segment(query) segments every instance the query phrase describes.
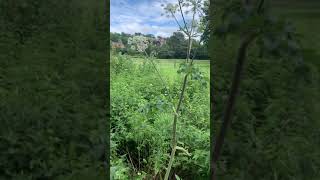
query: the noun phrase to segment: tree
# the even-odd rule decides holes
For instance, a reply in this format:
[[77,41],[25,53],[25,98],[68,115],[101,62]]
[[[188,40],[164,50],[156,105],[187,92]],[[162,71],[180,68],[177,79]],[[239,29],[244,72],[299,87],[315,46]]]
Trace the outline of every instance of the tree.
[[209,22],[210,17],[209,10],[210,5],[209,0],[205,0],[204,3],[204,7],[203,5],[202,12],[203,12],[200,21],[201,19],[201,27],[203,31],[202,35],[201,36],[201,42],[202,40],[207,47],[210,39],[211,30]]
[[132,36],[131,35],[126,33],[123,33],[122,31],[121,36],[121,40],[125,46],[126,44],[127,46],[128,40],[128,38]]
[[195,55],[194,56],[194,59],[208,60],[209,59],[208,52],[207,48],[208,48],[206,44],[201,42],[204,42],[200,40],[201,41],[193,40],[195,41],[193,51],[192,49],[191,54]]
[[121,40],[121,34],[118,33],[114,33],[110,32],[110,40],[113,42],[120,42]]
[[174,51],[174,57],[177,58],[185,58],[185,55],[187,51],[187,45],[188,47],[187,41],[186,41],[183,33],[181,32],[174,32],[173,35],[168,38],[167,43],[168,46],[171,51]]

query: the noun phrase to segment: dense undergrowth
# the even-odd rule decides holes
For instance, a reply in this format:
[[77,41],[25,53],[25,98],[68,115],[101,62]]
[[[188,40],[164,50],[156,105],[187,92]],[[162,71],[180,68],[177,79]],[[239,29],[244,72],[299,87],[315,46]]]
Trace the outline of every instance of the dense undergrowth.
[[[303,50],[303,61],[296,61],[293,59],[283,58],[279,59],[269,58],[260,58],[254,46],[250,50],[244,72],[239,98],[235,108],[235,112],[232,124],[224,145],[221,159],[218,165],[219,170],[218,177],[219,180],[230,180],[234,179],[243,180],[275,180],[279,179],[288,180],[314,180],[319,179],[320,157],[319,151],[320,147],[320,120],[319,122],[320,113],[319,109],[320,105],[320,85],[319,67],[316,61],[319,57],[316,51],[310,48]],[[222,114],[223,110],[230,87],[232,74],[234,66],[234,59],[236,51],[230,51],[230,49],[236,50],[236,39],[228,39],[221,47],[217,41],[212,46],[215,50],[213,55],[212,73],[214,101],[213,122],[214,134],[220,126]]]
[[[96,63],[95,59],[103,59],[105,55],[96,50],[77,52],[73,56],[62,47],[51,50],[52,46],[48,45],[47,39],[42,40],[38,37],[33,39],[38,43],[16,46],[2,46],[1,50],[0,71],[0,146],[0,179],[92,179],[105,178],[105,168],[102,163],[106,161],[106,144],[107,140],[105,132],[105,112],[103,108],[105,100],[105,88],[101,86],[106,82],[103,78],[104,70],[100,68],[102,63]],[[68,47],[69,43],[64,43],[59,40],[52,41]],[[12,55],[6,56],[5,51],[11,51]],[[67,60],[64,53],[72,56]],[[41,52],[37,52],[41,46]]]
[[[172,125],[172,120],[173,116],[171,98],[176,104],[181,86],[181,80],[168,84],[168,89],[164,86],[153,66],[150,59],[148,59],[139,64],[134,62],[129,56],[112,54],[111,65],[111,104],[112,108],[111,133],[111,175],[113,179],[149,179],[153,178],[160,179],[164,174],[167,163],[169,159]],[[185,152],[178,151],[173,167],[173,173],[184,179],[195,179],[208,178],[209,164],[209,87],[197,81],[191,80],[187,87],[187,91],[181,111],[182,116],[178,122],[178,145],[188,150],[189,154]]]
[[[316,68],[308,63],[298,69],[291,63],[287,61],[280,61],[276,62],[271,60],[263,59],[256,60],[252,58],[246,67],[247,71],[241,87],[241,95],[237,104],[234,120],[226,141],[221,162],[219,167],[220,171],[219,179],[224,180],[239,179],[244,180],[263,179],[267,180],[274,179],[283,179],[298,180],[317,179],[320,177],[319,170],[320,165],[319,152],[320,145],[319,136],[319,119],[320,115],[319,110],[319,74]],[[226,73],[218,70],[222,65],[215,65],[216,71],[214,79],[218,83],[214,84],[215,96],[215,123],[213,128],[217,129],[219,125],[222,110],[229,87],[229,82],[230,76]]]
[[[107,151],[108,135],[106,131],[106,118],[105,99],[107,94],[105,85],[106,79],[105,63],[107,56],[105,52],[105,29],[96,28],[92,22],[104,24],[98,17],[101,11],[91,6],[102,6],[98,1],[90,1],[90,6],[83,6],[87,1],[49,2],[34,0],[23,0],[18,3],[10,1],[0,1],[0,152],[0,179],[11,180],[44,180],[48,179],[69,180],[105,179],[107,175]],[[75,19],[82,19],[80,22]]]

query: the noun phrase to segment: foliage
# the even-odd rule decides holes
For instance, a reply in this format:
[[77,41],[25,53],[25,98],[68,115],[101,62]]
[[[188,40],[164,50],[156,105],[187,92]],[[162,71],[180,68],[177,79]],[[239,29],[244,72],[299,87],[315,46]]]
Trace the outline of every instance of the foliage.
[[186,41],[183,33],[179,32],[174,32],[172,36],[168,38],[167,43],[170,49],[174,50],[174,57],[178,57],[183,58],[186,56],[187,48],[187,41]]
[[[183,71],[179,71],[185,73],[183,78],[182,85],[177,104],[173,106],[173,120],[172,129],[171,136],[172,134],[171,141],[171,149],[170,158],[167,166],[165,175],[163,180],[167,180],[171,177],[172,173],[171,169],[173,165],[176,155],[176,151],[181,149],[188,154],[187,150],[186,150],[178,145],[178,135],[177,126],[178,118],[180,121],[181,114],[181,110],[184,103],[186,91],[189,83],[188,78],[189,76],[194,77],[194,73],[193,73],[195,69],[193,65],[194,57],[191,57],[191,52],[193,48],[193,38],[198,36],[198,33],[201,33],[196,15],[201,11],[202,0],[178,0],[177,4],[169,3],[164,7],[164,9],[168,17],[172,17],[176,21],[176,25],[178,26],[180,31],[184,33],[183,35],[187,36],[187,48],[185,64],[181,64],[185,67]],[[187,18],[187,14],[190,12],[192,14],[191,19]],[[176,15],[178,11],[178,17],[182,19],[180,23]]]
[[205,0],[202,9],[202,13],[200,27],[203,32],[201,36],[201,41],[203,41],[207,47],[209,44],[209,43],[211,31],[212,28],[210,26],[210,17],[209,13],[210,8],[210,4],[209,0]]
[[[169,158],[168,154],[170,149],[170,136],[172,120],[172,99],[177,99],[179,95],[179,87],[181,75],[175,74],[178,78],[166,87],[162,84],[150,60],[143,60],[138,63],[127,56],[117,54],[113,54],[111,65],[112,74],[111,79],[111,98],[112,111],[111,140],[113,145],[111,146],[112,154],[111,158],[112,164],[112,169],[117,169],[117,173],[122,175],[114,179],[127,179],[127,176],[137,179],[142,178],[149,179],[153,177],[159,179],[159,177],[164,175],[165,169]],[[184,155],[182,151],[178,151],[178,155],[173,167],[173,172],[183,179],[207,177],[209,164],[209,97],[209,88],[195,80],[189,82],[187,91],[189,95],[185,97],[185,104],[181,110],[183,115],[178,125],[179,133],[179,146],[187,149],[191,156]],[[161,68],[161,62],[155,65]],[[165,73],[163,77],[168,77]]]
[[107,141],[104,103],[106,95],[104,86],[105,82],[104,64],[106,56],[104,51],[106,42],[105,29],[101,25],[105,23],[101,18],[104,13],[99,7],[103,6],[100,1],[61,1],[57,2],[51,1],[28,0],[8,1],[0,1],[0,122],[0,179],[104,179],[106,175],[106,148]]
[[[250,16],[256,18],[256,21],[248,20],[249,16],[238,19],[232,12],[238,13],[232,8],[242,3],[238,1],[229,1],[226,7],[231,8],[226,13],[225,17],[230,19],[222,23],[221,29],[215,29],[219,32],[212,37],[212,45],[213,89],[215,111],[213,115],[214,121],[213,128],[214,136],[221,122],[221,118],[230,86],[230,81],[233,70],[234,62],[230,61],[236,56],[234,50],[239,41],[238,33],[242,32],[245,22],[254,22],[251,27],[266,27],[255,45],[251,46],[241,85],[240,94],[235,109],[236,109],[231,127],[226,139],[221,158],[218,165],[218,179],[225,180],[237,179],[241,180],[268,179],[319,179],[320,175],[318,170],[320,166],[319,151],[320,146],[319,139],[319,99],[319,65],[314,60],[320,58],[313,47],[300,45],[300,51],[295,51],[296,45],[290,40],[295,40],[298,36],[292,32],[291,25],[281,19],[269,21],[270,16],[259,17],[258,15]],[[216,37],[225,33],[232,33],[232,35],[222,40]],[[216,8],[215,15],[219,15],[219,10],[224,8]],[[235,18],[232,24],[228,24],[231,18]],[[237,20],[242,21],[236,27]],[[234,5],[230,2],[239,2]],[[264,45],[258,44],[264,41]],[[244,11],[240,14],[245,15]],[[300,24],[309,24],[305,22]],[[264,51],[261,56],[261,50]]]
[[[124,49],[116,49],[117,52],[121,52],[123,54],[132,55],[136,56],[140,54],[144,55],[144,51],[137,51],[137,47],[132,47],[132,40],[136,42],[137,38],[143,39],[144,43],[146,47],[142,48],[147,51],[147,54],[150,54],[151,52],[155,52],[156,57],[162,59],[185,59],[186,57],[187,46],[188,42],[183,33],[179,32],[174,32],[171,36],[167,38],[161,37],[155,37],[151,35],[142,35],[144,34],[134,35],[122,33],[114,33],[110,33],[111,42],[120,42],[124,45]],[[194,39],[194,47],[192,53],[195,57],[197,59],[205,60],[209,59],[207,49],[207,45],[199,42],[199,41]],[[159,45],[160,39],[164,39],[164,44]]]

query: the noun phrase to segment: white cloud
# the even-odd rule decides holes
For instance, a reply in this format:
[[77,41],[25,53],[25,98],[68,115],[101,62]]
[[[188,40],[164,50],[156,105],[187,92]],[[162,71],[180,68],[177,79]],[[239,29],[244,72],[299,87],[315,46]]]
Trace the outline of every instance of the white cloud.
[[[178,27],[174,20],[160,15],[165,12],[161,6],[162,3],[174,3],[178,0],[111,0],[111,8],[110,17],[111,23],[110,32],[123,32],[132,34],[136,32],[140,32],[144,34],[151,34],[163,36],[168,37],[174,32],[178,30]],[[187,18],[191,16],[188,14]]]
[[118,25],[111,26],[110,31],[113,32],[121,32],[128,33],[132,34],[136,32],[140,32],[144,34],[153,34],[156,36],[160,35],[158,36],[169,37],[173,32],[177,31],[177,29],[176,27],[168,26],[160,26],[152,25],[152,26],[139,23],[135,22],[131,22],[133,23],[120,24],[116,24]]

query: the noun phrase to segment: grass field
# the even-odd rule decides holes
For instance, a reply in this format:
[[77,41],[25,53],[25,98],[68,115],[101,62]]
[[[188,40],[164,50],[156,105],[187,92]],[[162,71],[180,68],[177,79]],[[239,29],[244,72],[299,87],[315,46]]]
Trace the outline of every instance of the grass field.
[[[179,69],[180,62],[181,63],[185,60],[183,59],[157,59],[154,61],[159,69],[159,70],[163,77],[169,82],[173,82],[178,79],[182,77],[177,74],[177,70]],[[194,63],[194,65],[200,69],[204,74],[205,77],[209,78],[210,72],[210,61],[208,60],[195,60]],[[141,58],[131,58],[135,61],[137,62],[141,62],[144,60]]]

